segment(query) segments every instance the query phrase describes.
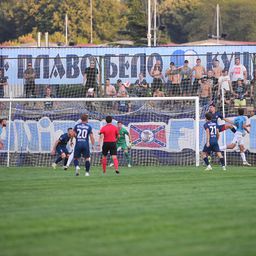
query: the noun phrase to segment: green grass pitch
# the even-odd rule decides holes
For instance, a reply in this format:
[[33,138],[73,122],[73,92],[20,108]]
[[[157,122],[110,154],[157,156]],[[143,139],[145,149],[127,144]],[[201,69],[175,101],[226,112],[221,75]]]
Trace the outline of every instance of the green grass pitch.
[[256,255],[256,168],[228,167],[228,171],[224,172],[217,166],[213,172],[205,172],[202,167],[161,167],[145,167],[121,168],[121,176],[116,176],[112,169],[108,168],[106,177],[102,175],[99,167],[93,167],[91,177],[74,177],[73,169],[65,172],[60,169],[54,171],[48,168],[0,168],[0,256],[14,255],[23,256],[61,256],[66,255],[85,256],[128,256],[132,255],[145,256],[181,256],[192,255],[199,256],[224,255],[228,256],[239,255]]

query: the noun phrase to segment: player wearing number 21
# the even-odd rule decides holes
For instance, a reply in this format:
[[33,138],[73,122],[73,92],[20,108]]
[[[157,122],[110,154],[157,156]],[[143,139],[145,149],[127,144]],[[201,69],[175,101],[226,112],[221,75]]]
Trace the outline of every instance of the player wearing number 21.
[[206,143],[203,149],[202,153],[203,159],[207,167],[205,170],[212,170],[212,168],[210,164],[209,163],[208,157],[211,153],[212,152],[216,152],[216,153],[220,160],[223,170],[227,170],[226,169],[223,156],[222,157],[221,151],[219,147],[218,141],[219,137],[219,131],[218,127],[216,123],[212,121],[212,114],[209,112],[205,114],[206,122],[204,125],[204,128],[206,132]]
[[89,138],[93,146],[95,142],[95,140],[92,132],[92,128],[88,123],[88,115],[84,113],[81,117],[81,123],[76,124],[74,128],[74,129],[76,140],[76,142],[74,150],[74,155],[75,175],[79,177],[79,171],[80,169],[79,164],[79,160],[82,155],[85,159],[85,176],[90,176],[90,151]]

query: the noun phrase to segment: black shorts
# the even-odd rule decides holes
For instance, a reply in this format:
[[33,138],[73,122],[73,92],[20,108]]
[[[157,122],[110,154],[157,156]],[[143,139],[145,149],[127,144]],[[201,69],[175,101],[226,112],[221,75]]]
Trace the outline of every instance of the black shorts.
[[117,155],[117,149],[116,142],[104,142],[102,148],[102,152],[103,156],[107,156],[108,152],[110,152],[110,155]]
[[200,86],[199,81],[201,80],[196,78],[195,79],[193,83],[192,90],[192,94],[195,95],[196,95]]
[[191,80],[189,79],[182,79],[181,82],[181,90],[183,94],[184,92],[187,93],[191,91]]

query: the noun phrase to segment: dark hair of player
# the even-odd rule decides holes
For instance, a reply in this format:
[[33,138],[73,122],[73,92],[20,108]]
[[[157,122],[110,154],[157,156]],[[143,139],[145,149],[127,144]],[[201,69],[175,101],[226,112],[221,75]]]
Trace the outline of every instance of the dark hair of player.
[[86,114],[82,114],[81,117],[81,121],[83,122],[87,122],[88,120],[88,115]]
[[106,118],[106,122],[109,123],[113,122],[112,121],[112,116],[107,116]]
[[244,109],[243,108],[239,108],[238,111],[239,116],[240,115],[244,115]]
[[119,124],[122,124],[122,122],[120,121],[116,122]]
[[73,130],[73,128],[68,128],[67,131],[70,132],[68,131]]
[[212,120],[212,114],[209,112],[208,111],[205,115],[205,117],[208,121]]

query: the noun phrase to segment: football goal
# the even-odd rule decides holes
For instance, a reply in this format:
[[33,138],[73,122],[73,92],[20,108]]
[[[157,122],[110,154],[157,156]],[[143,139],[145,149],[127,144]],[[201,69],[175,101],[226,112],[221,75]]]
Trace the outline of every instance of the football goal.
[[[199,97],[162,97],[156,98],[152,97],[136,98],[41,98],[35,99],[15,98],[3,99],[1,103],[2,113],[1,118],[7,118],[7,126],[2,131],[0,139],[5,146],[0,151],[0,166],[51,166],[56,156],[51,155],[51,151],[54,143],[63,133],[66,133],[68,128],[73,127],[79,121],[81,114],[85,113],[89,115],[89,124],[92,126],[96,144],[91,150],[91,160],[93,165],[99,165],[101,156],[101,148],[99,144],[99,130],[105,123],[105,117],[109,115],[113,116],[113,123],[122,122],[124,126],[130,134],[132,143],[129,146],[129,153],[133,165],[143,165],[147,166],[164,165],[194,165],[199,166],[200,159],[199,152],[204,143],[204,132],[200,132],[200,126],[199,101]],[[121,149],[118,153],[119,160],[121,165],[125,165],[126,163]]]

